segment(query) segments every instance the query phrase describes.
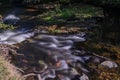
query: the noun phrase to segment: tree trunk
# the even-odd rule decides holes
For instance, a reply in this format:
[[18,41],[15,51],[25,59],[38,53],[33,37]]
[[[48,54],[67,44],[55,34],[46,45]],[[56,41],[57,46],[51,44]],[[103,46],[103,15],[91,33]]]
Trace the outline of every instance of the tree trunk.
[[104,25],[102,26],[103,34],[103,38],[105,38],[115,41],[120,41],[120,34],[119,36],[120,32],[120,12],[119,11],[120,9],[116,8],[104,7]]

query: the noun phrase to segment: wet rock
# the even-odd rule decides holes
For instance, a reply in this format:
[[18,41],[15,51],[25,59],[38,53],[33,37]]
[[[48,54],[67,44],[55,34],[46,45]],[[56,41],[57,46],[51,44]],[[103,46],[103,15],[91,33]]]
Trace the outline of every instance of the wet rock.
[[59,80],[71,80],[70,77],[62,75],[63,74],[59,74],[59,76],[58,74]]
[[87,34],[84,32],[80,32],[82,33],[77,34],[77,36],[82,37],[83,37]]
[[78,79],[83,80],[89,80],[89,79],[87,75],[83,73],[83,75]]
[[60,79],[62,80],[71,80],[69,77],[65,76],[62,78]]
[[72,72],[72,75],[79,75],[78,71],[74,68],[73,67],[70,71],[71,74]]
[[60,70],[69,69],[68,65],[65,60],[61,60],[57,62],[56,65],[56,70]]
[[92,61],[95,63],[100,63],[101,59],[100,61],[100,58],[96,57],[92,57]]
[[79,79],[80,75],[75,75],[74,78],[70,79],[73,80],[81,80]]
[[48,32],[44,30],[43,30],[38,33],[42,33],[47,34]]
[[104,66],[110,68],[115,68],[119,66],[114,62],[112,61],[105,61],[103,62],[99,65]]
[[17,24],[17,22],[21,19],[14,14],[10,14],[6,16],[3,20],[4,23],[9,24],[13,24],[13,25]]
[[76,42],[82,42],[86,41],[86,39],[82,37],[74,36],[70,36],[67,38]]
[[71,69],[66,69],[59,71],[57,71],[57,73],[62,75],[63,74],[69,77],[69,78],[73,78],[77,75],[79,75],[78,71],[74,68],[69,68]]
[[47,70],[43,73],[41,74],[42,80],[46,80],[46,79],[50,78],[54,79],[56,76],[55,70],[54,69],[51,69]]
[[81,58],[85,61],[88,61],[91,57],[92,56],[85,56]]
[[39,64],[43,71],[48,68],[48,66],[44,61],[40,60],[39,59]]
[[90,71],[82,64],[78,63],[77,62],[76,67],[85,73],[88,73]]

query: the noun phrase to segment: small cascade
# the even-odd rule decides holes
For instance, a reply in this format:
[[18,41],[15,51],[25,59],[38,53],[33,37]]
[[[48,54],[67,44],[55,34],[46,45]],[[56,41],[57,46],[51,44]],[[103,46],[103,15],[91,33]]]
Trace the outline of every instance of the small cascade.
[[9,31],[4,31],[0,33],[0,44],[6,44],[11,45],[15,44],[20,43],[33,36],[34,36],[34,32],[29,32],[15,31],[11,31],[7,30]]
[[[93,64],[99,64],[103,61],[108,59],[101,57],[91,54],[90,54],[86,52],[81,50],[77,50],[75,44],[75,43],[78,44],[83,42],[87,40],[83,36],[79,34],[69,35],[53,35],[43,34],[39,34],[35,36],[26,43],[24,44],[23,42],[23,46],[19,47],[22,48],[17,51],[22,54],[22,56],[18,56],[16,60],[17,62],[17,64],[16,65],[25,71],[25,74],[32,73],[36,73],[36,75],[40,75],[41,79],[44,80],[64,80],[89,80],[89,79],[87,75],[91,73],[92,70],[87,66],[87,63],[91,61],[95,63]],[[26,80],[30,80],[28,79],[26,78]],[[78,78],[75,77],[77,76]]]
[[[109,68],[115,67],[115,68],[119,66],[115,63],[104,57],[98,56],[81,49],[78,49],[76,45],[74,44],[79,44],[85,42],[86,40],[85,35],[87,35],[83,32],[74,34],[62,34],[56,35],[48,34],[48,32],[46,31],[34,31],[33,28],[34,27],[32,23],[28,21],[23,22],[21,22],[20,27],[14,30],[9,30],[0,32],[0,44],[14,45],[15,44],[21,43],[21,45],[19,45],[19,49],[16,50],[16,51],[21,54],[15,56],[13,61],[17,67],[24,71],[22,71],[24,75],[24,79],[22,80],[30,80],[32,79],[27,79],[31,76],[35,78],[33,80],[89,80],[89,73],[90,75],[93,70],[86,64],[89,62],[91,62],[97,65],[98,64],[100,64],[106,66],[110,66]],[[19,13],[19,10],[18,10],[14,9],[16,10],[11,11],[3,20],[4,23],[13,25],[17,25],[20,20],[21,20],[16,13]],[[36,77],[37,75],[37,79]]]

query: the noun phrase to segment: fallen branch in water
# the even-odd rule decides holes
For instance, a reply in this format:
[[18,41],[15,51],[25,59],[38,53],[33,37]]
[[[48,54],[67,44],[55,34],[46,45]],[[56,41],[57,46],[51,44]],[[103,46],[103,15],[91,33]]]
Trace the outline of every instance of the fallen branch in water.
[[25,72],[21,69],[17,67],[15,67],[17,70],[23,73]]
[[94,53],[92,54],[95,56],[106,60],[110,60],[110,59],[103,56],[98,55]]

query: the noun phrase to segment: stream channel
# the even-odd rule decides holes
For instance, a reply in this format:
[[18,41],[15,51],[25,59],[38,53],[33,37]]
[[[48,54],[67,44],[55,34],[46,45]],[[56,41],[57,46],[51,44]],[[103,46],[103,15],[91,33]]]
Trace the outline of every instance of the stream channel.
[[[89,80],[89,77],[92,72],[94,72],[94,70],[93,70],[86,65],[88,62],[92,62],[96,64],[101,64],[102,62],[107,60],[107,58],[101,57],[77,48],[76,44],[79,44],[86,41],[85,32],[78,33],[74,34],[54,35],[43,33],[39,31],[39,32],[34,31],[33,29],[35,25],[31,22],[27,21],[22,21],[22,20],[19,16],[25,12],[20,8],[12,8],[5,16],[3,20],[4,23],[9,24],[16,25],[20,24],[20,27],[14,30],[8,31],[10,30],[4,31],[3,30],[0,34],[0,43],[2,44],[13,45],[20,44],[19,49],[16,51],[21,54],[19,55],[17,55],[14,60],[15,60],[15,65],[22,70],[23,70],[24,78],[26,80]],[[115,67],[117,66],[115,63]]]

